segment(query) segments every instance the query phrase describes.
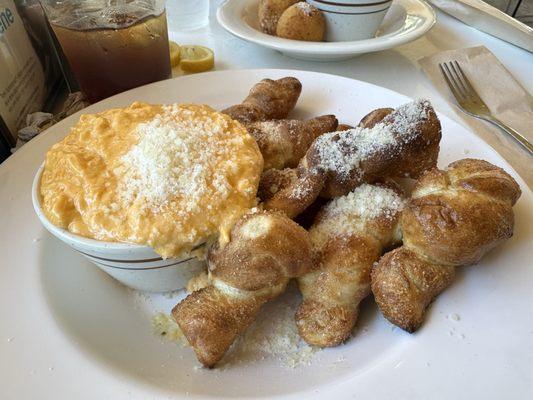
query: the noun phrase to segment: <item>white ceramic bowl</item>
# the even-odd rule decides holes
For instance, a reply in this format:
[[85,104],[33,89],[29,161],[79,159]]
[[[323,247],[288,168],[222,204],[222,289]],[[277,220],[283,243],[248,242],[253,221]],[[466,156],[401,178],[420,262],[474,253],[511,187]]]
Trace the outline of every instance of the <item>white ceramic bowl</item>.
[[104,271],[123,284],[134,289],[152,292],[167,292],[183,288],[191,277],[195,275],[205,268],[205,262],[199,260],[195,257],[190,256],[170,259],[163,259],[149,247],[134,244],[114,242],[108,242],[90,239],[69,232],[52,224],[43,213],[40,202],[39,185],[43,168],[42,164],[34,178],[32,188],[32,200],[35,211],[42,224],[50,233],[87,258]]
[[392,3],[392,0],[307,0],[307,2],[322,11],[326,21],[326,41],[331,42],[340,42],[367,39],[374,37],[386,14]]
[[[260,29],[258,14],[259,0],[225,0],[217,10],[217,20],[222,27],[232,34],[242,39],[270,49],[279,51],[286,55],[304,60],[321,61],[332,61],[349,59],[358,55],[392,48],[413,41],[427,32],[435,24],[436,16],[432,8],[423,0],[393,0],[389,10],[375,35],[366,39],[344,41],[310,42],[286,39],[264,33]],[[369,19],[369,14],[364,17]],[[383,0],[374,0],[378,2]]]

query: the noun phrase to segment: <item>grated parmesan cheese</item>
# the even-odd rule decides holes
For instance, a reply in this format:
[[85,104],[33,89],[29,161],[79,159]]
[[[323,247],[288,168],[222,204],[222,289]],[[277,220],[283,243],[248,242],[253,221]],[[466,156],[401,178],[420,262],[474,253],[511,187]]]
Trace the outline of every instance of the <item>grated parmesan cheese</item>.
[[223,361],[223,366],[262,360],[267,359],[274,359],[287,369],[311,364],[315,358],[318,348],[310,346],[299,336],[294,317],[297,307],[301,300],[300,296],[296,294],[297,290],[295,285],[288,288],[287,292],[275,300],[264,305],[261,312],[242,337],[237,340],[232,350]]
[[137,125],[137,133],[140,138],[138,144],[122,157],[124,174],[120,184],[120,193],[125,201],[130,203],[139,198],[153,210],[157,211],[166,206],[173,197],[187,197],[185,212],[198,212],[198,201],[210,191],[214,191],[222,199],[228,197],[231,187],[226,175],[216,168],[220,163],[233,162],[231,154],[220,151],[224,146],[220,139],[221,133],[225,127],[205,120],[179,119],[175,117],[176,113],[186,113],[187,110],[181,110],[174,106],[163,107],[164,112],[148,122]]
[[317,138],[314,144],[318,158],[318,162],[314,167],[328,172],[334,172],[342,178],[346,178],[360,167],[361,162],[381,151],[399,151],[403,145],[413,140],[416,136],[416,127],[427,118],[427,110],[430,105],[425,99],[414,102],[408,103],[399,107],[382,121],[371,128],[362,128],[358,127],[344,131],[327,133]]
[[178,324],[174,321],[172,317],[162,312],[157,312],[152,318],[152,326],[154,333],[160,336],[169,342],[173,342],[182,346],[189,345],[185,337]]
[[285,140],[287,135],[296,128],[302,122],[299,120],[270,120],[266,121],[258,122],[251,126],[258,129],[251,129],[251,133],[258,142],[267,142],[278,143]]
[[383,216],[390,218],[403,208],[404,202],[402,198],[394,191],[390,188],[368,184],[363,184],[358,187],[348,194],[335,199],[325,206],[325,211],[330,217],[351,215],[366,220],[377,218]]
[[[315,358],[316,353],[319,349],[315,347],[311,347],[300,338],[294,319],[296,309],[301,300],[295,285],[289,285],[287,291],[278,298],[264,305],[260,313],[247,330],[244,335],[238,338],[232,347],[218,365],[218,369],[228,369],[232,366],[275,359],[282,367],[291,368],[311,364]],[[189,345],[179,327],[170,316],[163,313],[157,313],[152,319],[152,325],[156,334],[169,341],[184,347]]]
[[296,7],[301,11],[307,16],[310,16],[313,12],[313,11],[317,10],[317,8],[312,6],[312,5],[304,1],[303,1],[296,3]]
[[403,209],[405,202],[398,194],[391,189],[385,187],[367,184],[363,184],[355,189],[347,195],[334,199],[321,210],[321,220],[313,226],[310,232],[314,247],[319,251],[331,237],[342,235],[349,235],[355,233],[364,229],[365,222],[378,218],[386,218],[391,220]]

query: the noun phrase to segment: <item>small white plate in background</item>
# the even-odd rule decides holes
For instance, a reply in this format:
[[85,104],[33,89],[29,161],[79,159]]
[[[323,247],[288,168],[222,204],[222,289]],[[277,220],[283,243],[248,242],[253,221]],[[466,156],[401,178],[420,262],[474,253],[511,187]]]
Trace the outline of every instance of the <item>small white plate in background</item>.
[[425,2],[421,0],[394,0],[375,37],[370,39],[342,42],[310,42],[286,39],[266,34],[260,31],[258,20],[258,0],[228,0],[220,6],[217,12],[217,19],[221,26],[229,32],[242,39],[272,49],[277,50],[288,56],[300,59],[316,61],[329,61],[349,59],[358,55],[392,48],[413,41],[428,32],[436,21],[436,16],[432,8]]

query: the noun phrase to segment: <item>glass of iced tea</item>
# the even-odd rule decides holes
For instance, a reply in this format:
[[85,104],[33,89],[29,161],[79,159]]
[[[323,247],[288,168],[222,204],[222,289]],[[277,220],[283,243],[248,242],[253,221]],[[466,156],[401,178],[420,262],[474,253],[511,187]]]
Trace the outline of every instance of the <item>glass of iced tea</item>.
[[45,12],[80,88],[90,102],[95,102],[120,92],[152,82],[169,78],[171,74],[167,26],[164,4],[164,0],[64,0],[60,1],[40,0]]

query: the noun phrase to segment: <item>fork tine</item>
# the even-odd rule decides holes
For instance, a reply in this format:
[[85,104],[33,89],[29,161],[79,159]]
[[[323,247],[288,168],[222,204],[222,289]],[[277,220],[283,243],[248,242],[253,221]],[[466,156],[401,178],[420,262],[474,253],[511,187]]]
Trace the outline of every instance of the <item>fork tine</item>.
[[467,98],[464,88],[458,81],[458,80],[457,76],[453,73],[450,66],[452,64],[448,63],[444,63],[444,67],[447,72],[447,74],[450,79],[453,83],[456,89],[461,95],[463,99]]
[[445,63],[439,63],[439,67],[444,78],[449,88],[454,96],[459,103],[463,98],[462,94],[457,90],[453,82],[452,81],[452,77],[449,76],[449,70],[445,67],[447,67]]
[[462,76],[459,72],[455,67],[456,61],[452,61],[448,63],[449,66],[453,72],[453,74],[456,79],[457,85],[461,87],[461,90],[465,97],[466,98],[468,98],[470,94],[469,91],[463,81]]
[[481,102],[483,102],[477,92],[473,87],[471,83],[466,75],[460,66],[457,61],[453,61],[454,65],[457,69],[464,83],[466,91],[473,97],[477,100]]

